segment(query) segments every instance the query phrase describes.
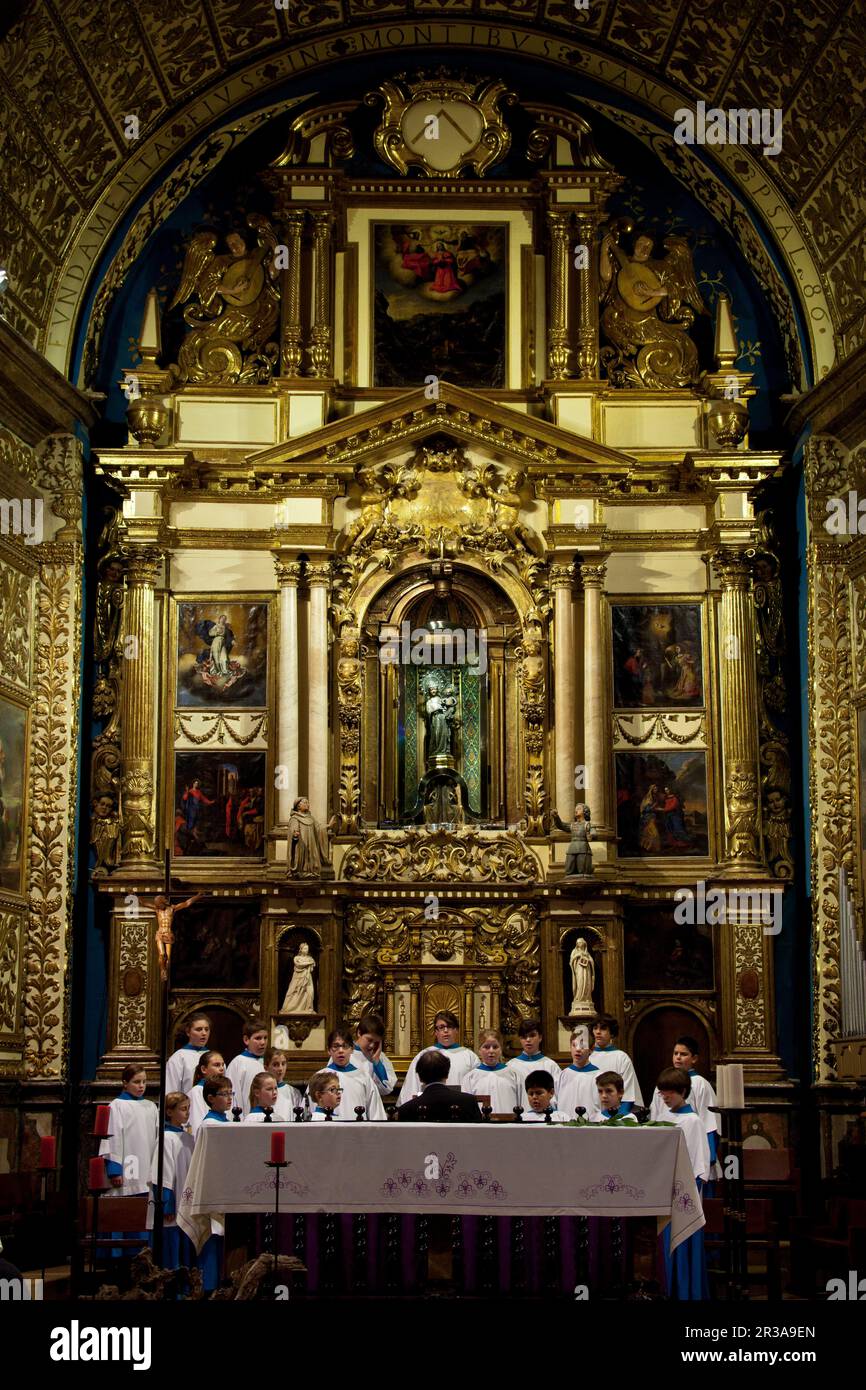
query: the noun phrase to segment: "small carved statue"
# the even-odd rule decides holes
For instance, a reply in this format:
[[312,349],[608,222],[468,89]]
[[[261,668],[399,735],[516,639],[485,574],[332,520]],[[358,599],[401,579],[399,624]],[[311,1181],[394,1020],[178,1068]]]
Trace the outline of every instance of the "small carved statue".
[[621,219],[613,223],[603,237],[600,252],[601,329],[610,345],[602,349],[601,357],[612,385],[663,390],[694,385],[699,379],[698,349],[687,333],[697,314],[708,313],[695,280],[691,251],[685,238],[671,234],[664,239],[666,255],[660,259],[653,258],[653,237],[645,233],[634,234],[631,255],[621,245],[622,235],[634,232],[631,222]]
[[569,960],[572,979],[573,997],[570,1012],[570,1017],[594,1015],[595,1011],[592,996],[595,979],[595,967],[585,939],[581,937],[576,941]]
[[120,864],[120,821],[116,812],[114,798],[107,793],[95,797],[92,803],[90,842],[96,850],[96,862],[93,874],[101,876]]
[[589,807],[579,803],[575,808],[575,819],[569,828],[554,812],[556,822],[559,828],[570,833],[571,839],[566,852],[565,877],[589,876],[594,872],[590,840],[592,836]]
[[164,983],[167,979],[170,964],[171,950],[175,939],[172,927],[174,917],[180,912],[188,908],[206,895],[199,892],[183,902],[173,906],[165,895],[159,894],[152,900],[157,922],[155,938],[161,978]]
[[293,974],[280,1010],[284,1014],[311,1014],[315,1013],[314,1002],[313,972],[316,963],[306,942],[300,942],[298,952],[293,959]]
[[311,815],[309,799],[302,796],[295,800],[288,825],[288,862],[289,876],[299,878],[316,878],[320,876],[323,868],[331,864],[327,833]]
[[436,676],[429,676],[424,685],[427,740],[425,754],[428,761],[437,756],[452,754],[452,730],[455,723],[457,701],[453,686],[443,684]]

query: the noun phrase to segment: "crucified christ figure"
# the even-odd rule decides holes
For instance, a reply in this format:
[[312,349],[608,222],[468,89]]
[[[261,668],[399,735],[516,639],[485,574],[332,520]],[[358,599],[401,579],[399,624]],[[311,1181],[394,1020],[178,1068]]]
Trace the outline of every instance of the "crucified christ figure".
[[191,906],[206,895],[198,892],[183,902],[173,906],[165,895],[161,894],[154,898],[153,905],[157,920],[157,926],[155,937],[161,978],[164,983],[167,979],[172,946],[175,939],[172,929],[173,920],[176,914]]

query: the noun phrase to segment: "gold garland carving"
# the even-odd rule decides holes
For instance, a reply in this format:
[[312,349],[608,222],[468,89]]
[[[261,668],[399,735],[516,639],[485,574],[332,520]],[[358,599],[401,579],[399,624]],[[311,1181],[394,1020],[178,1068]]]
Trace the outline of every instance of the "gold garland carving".
[[540,876],[539,863],[517,835],[507,832],[486,836],[472,829],[465,829],[452,833],[411,828],[397,833],[371,833],[357,846],[350,850],[343,863],[343,877],[348,880],[416,882],[444,881],[463,882],[536,882]]
[[[246,717],[242,714],[231,715],[225,713],[186,715],[175,710],[174,723],[175,738],[182,738],[197,746],[216,741],[222,745],[228,740],[234,746],[246,747],[260,737],[266,737],[268,729],[268,712],[264,711],[256,717],[256,721],[247,734],[243,734],[232,724]],[[199,734],[194,733],[190,726],[199,720],[210,720],[208,726]]]
[[[641,746],[648,743],[650,739],[662,737],[680,746],[705,740],[706,726],[704,714],[688,714],[677,716],[671,716],[660,713],[650,718],[643,734],[629,733],[623,721],[641,717],[633,715],[614,715],[614,738],[620,738],[632,746]],[[678,733],[667,721],[672,718],[682,719],[683,723],[689,719],[696,719],[697,723],[690,729],[685,729],[683,733]]]

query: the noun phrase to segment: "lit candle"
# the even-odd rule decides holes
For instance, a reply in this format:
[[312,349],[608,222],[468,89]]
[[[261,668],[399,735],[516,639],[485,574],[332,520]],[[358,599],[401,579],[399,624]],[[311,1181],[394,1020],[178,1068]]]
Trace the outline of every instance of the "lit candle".
[[109,1135],[109,1121],[110,1109],[108,1105],[97,1105],[93,1131],[94,1136],[99,1137],[104,1137]]
[[44,1136],[40,1138],[40,1146],[39,1169],[53,1169],[56,1165],[56,1140],[54,1136]]
[[281,1130],[277,1130],[271,1133],[270,1156],[271,1163],[283,1163],[285,1160],[285,1132]]
[[101,1157],[95,1157],[90,1159],[89,1166],[89,1179],[88,1186],[91,1191],[103,1191],[108,1185],[105,1167],[105,1160]]

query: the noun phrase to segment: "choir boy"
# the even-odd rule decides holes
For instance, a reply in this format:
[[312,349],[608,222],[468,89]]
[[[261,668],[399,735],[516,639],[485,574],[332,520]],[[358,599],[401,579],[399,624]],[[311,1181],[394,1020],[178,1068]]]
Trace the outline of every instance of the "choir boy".
[[557,1063],[543,1053],[541,1023],[537,1018],[523,1019],[518,1028],[518,1035],[521,1040],[523,1050],[517,1057],[510,1059],[507,1064],[517,1077],[521,1104],[524,1098],[526,1077],[533,1071],[542,1070],[548,1071],[554,1078],[558,1078],[561,1069]]
[[551,1111],[550,1118],[551,1123],[568,1122],[571,1117],[563,1111],[556,1108],[556,1097],[554,1077],[548,1070],[537,1070],[528,1074],[525,1081],[526,1095],[530,1107],[522,1116],[522,1122],[546,1122],[548,1107]]
[[233,1092],[231,1082],[225,1077],[220,1079],[205,1081],[203,1087],[203,1097],[206,1109],[200,1128],[205,1125],[228,1122],[228,1113],[232,1107]]
[[598,1107],[598,1091],[595,1083],[601,1069],[591,1061],[588,1031],[585,1025],[579,1025],[572,1031],[570,1042],[572,1061],[566,1068],[555,1074],[557,1104],[559,1109],[567,1113],[570,1118],[576,1118],[576,1110],[581,1106],[585,1112],[585,1119],[595,1121],[599,1118]]
[[329,1034],[328,1045],[330,1060],[325,1070],[337,1074],[342,1090],[339,1112],[340,1119],[355,1120],[355,1107],[364,1106],[367,1120],[384,1122],[387,1118],[379,1091],[375,1088],[369,1067],[359,1067],[353,1062],[354,1040],[351,1030],[345,1025],[340,1025]]
[[622,1076],[624,1084],[624,1097],[626,1101],[642,1106],[643,1101],[631,1058],[614,1044],[614,1039],[618,1036],[619,1026],[617,1020],[610,1015],[602,1014],[595,1017],[591,1026],[595,1044],[589,1060],[600,1068],[616,1071]]
[[[211,1234],[197,1258],[205,1291],[210,1292],[219,1286],[222,1265],[225,1229],[223,1215],[211,1214]],[[232,1084],[226,1077],[204,1082],[203,1095],[207,1109],[200,1128],[216,1124],[228,1123],[228,1111],[232,1108],[233,1093]]]
[[599,1113],[597,1122],[613,1119],[621,1119],[633,1123],[637,1123],[636,1117],[631,1113],[632,1107],[631,1102],[624,1099],[624,1080],[621,1075],[613,1071],[600,1072],[596,1080]]
[[342,1122],[347,1118],[338,1113],[343,1093],[340,1081],[332,1072],[322,1071],[313,1076],[308,1085],[307,1094],[313,1107],[310,1118],[314,1122],[326,1121],[330,1114],[332,1122]]
[[195,1137],[208,1109],[204,1096],[204,1084],[210,1080],[221,1080],[225,1077],[226,1067],[222,1054],[215,1050],[209,1050],[202,1054],[198,1063],[193,1084],[188,1094],[190,1102],[190,1117],[189,1121],[191,1134]]
[[249,1091],[253,1078],[262,1070],[263,1058],[268,1042],[267,1030],[265,1024],[259,1020],[252,1020],[245,1023],[243,1027],[244,1050],[232,1059],[226,1070],[226,1074],[232,1085],[235,1095],[235,1105],[242,1107],[244,1118],[249,1111]]
[[[184,1189],[194,1147],[194,1140],[187,1127],[190,1107],[189,1097],[177,1090],[167,1094],[165,1100],[165,1126],[163,1172],[163,1267],[176,1270],[181,1265],[188,1267],[195,1263],[189,1240],[177,1226],[177,1209],[180,1196]],[[155,1147],[150,1172],[150,1182],[154,1195],[156,1190],[158,1163],[158,1152]],[[148,1212],[148,1229],[152,1229],[154,1205],[152,1197]]]
[[367,1013],[360,1019],[356,1032],[353,1062],[360,1067],[366,1062],[369,1066],[373,1082],[382,1097],[387,1096],[393,1092],[397,1084],[396,1074],[393,1065],[383,1051],[384,1025],[382,1019],[374,1013]]
[[109,1109],[109,1136],[101,1141],[100,1154],[106,1157],[106,1172],[113,1189],[107,1196],[131,1196],[149,1193],[149,1180],[152,1158],[158,1135],[159,1113],[153,1102],[145,1099],[147,1080],[145,1069],[132,1063],[122,1071],[122,1087],[118,1097],[111,1101]]
[[[698,1074],[696,1069],[699,1058],[699,1044],[692,1036],[687,1035],[677,1039],[673,1049],[672,1067],[686,1072],[691,1082],[691,1090],[688,1098],[689,1104],[703,1122],[707,1137],[712,1165],[716,1162],[718,1143],[717,1116],[709,1108],[717,1105],[717,1098],[710,1082]],[[650,1115],[652,1121],[664,1121],[671,1117],[657,1087],[653,1096]]]
[[[443,1010],[434,1015],[435,1049],[443,1052],[449,1061],[448,1085],[461,1087],[463,1077],[480,1062],[476,1052],[458,1043],[459,1021],[453,1013]],[[399,1097],[400,1104],[403,1105],[420,1093],[421,1088],[417,1074],[417,1065],[420,1057],[430,1050],[425,1048],[415,1056],[409,1066]]]
[[502,1059],[502,1043],[500,1035],[494,1030],[483,1030],[477,1041],[480,1063],[463,1077],[461,1088],[465,1093],[479,1097],[489,1095],[489,1103],[493,1112],[510,1114],[524,1099],[520,1093],[517,1075]]
[[211,1020],[205,1013],[195,1013],[186,1024],[187,1043],[175,1051],[169,1059],[166,1066],[165,1083],[166,1092],[180,1092],[188,1094],[194,1083],[196,1067],[202,1055],[208,1048],[211,1025]]
[[[681,1069],[667,1068],[660,1075],[656,1086],[667,1110],[662,1119],[674,1122],[683,1130],[699,1194],[710,1173],[710,1151],[704,1123],[688,1102],[691,1086],[689,1075]],[[709,1290],[705,1256],[703,1229],[697,1231],[671,1255],[670,1244],[670,1226],[661,1235],[669,1297],[689,1301],[709,1299]]]

